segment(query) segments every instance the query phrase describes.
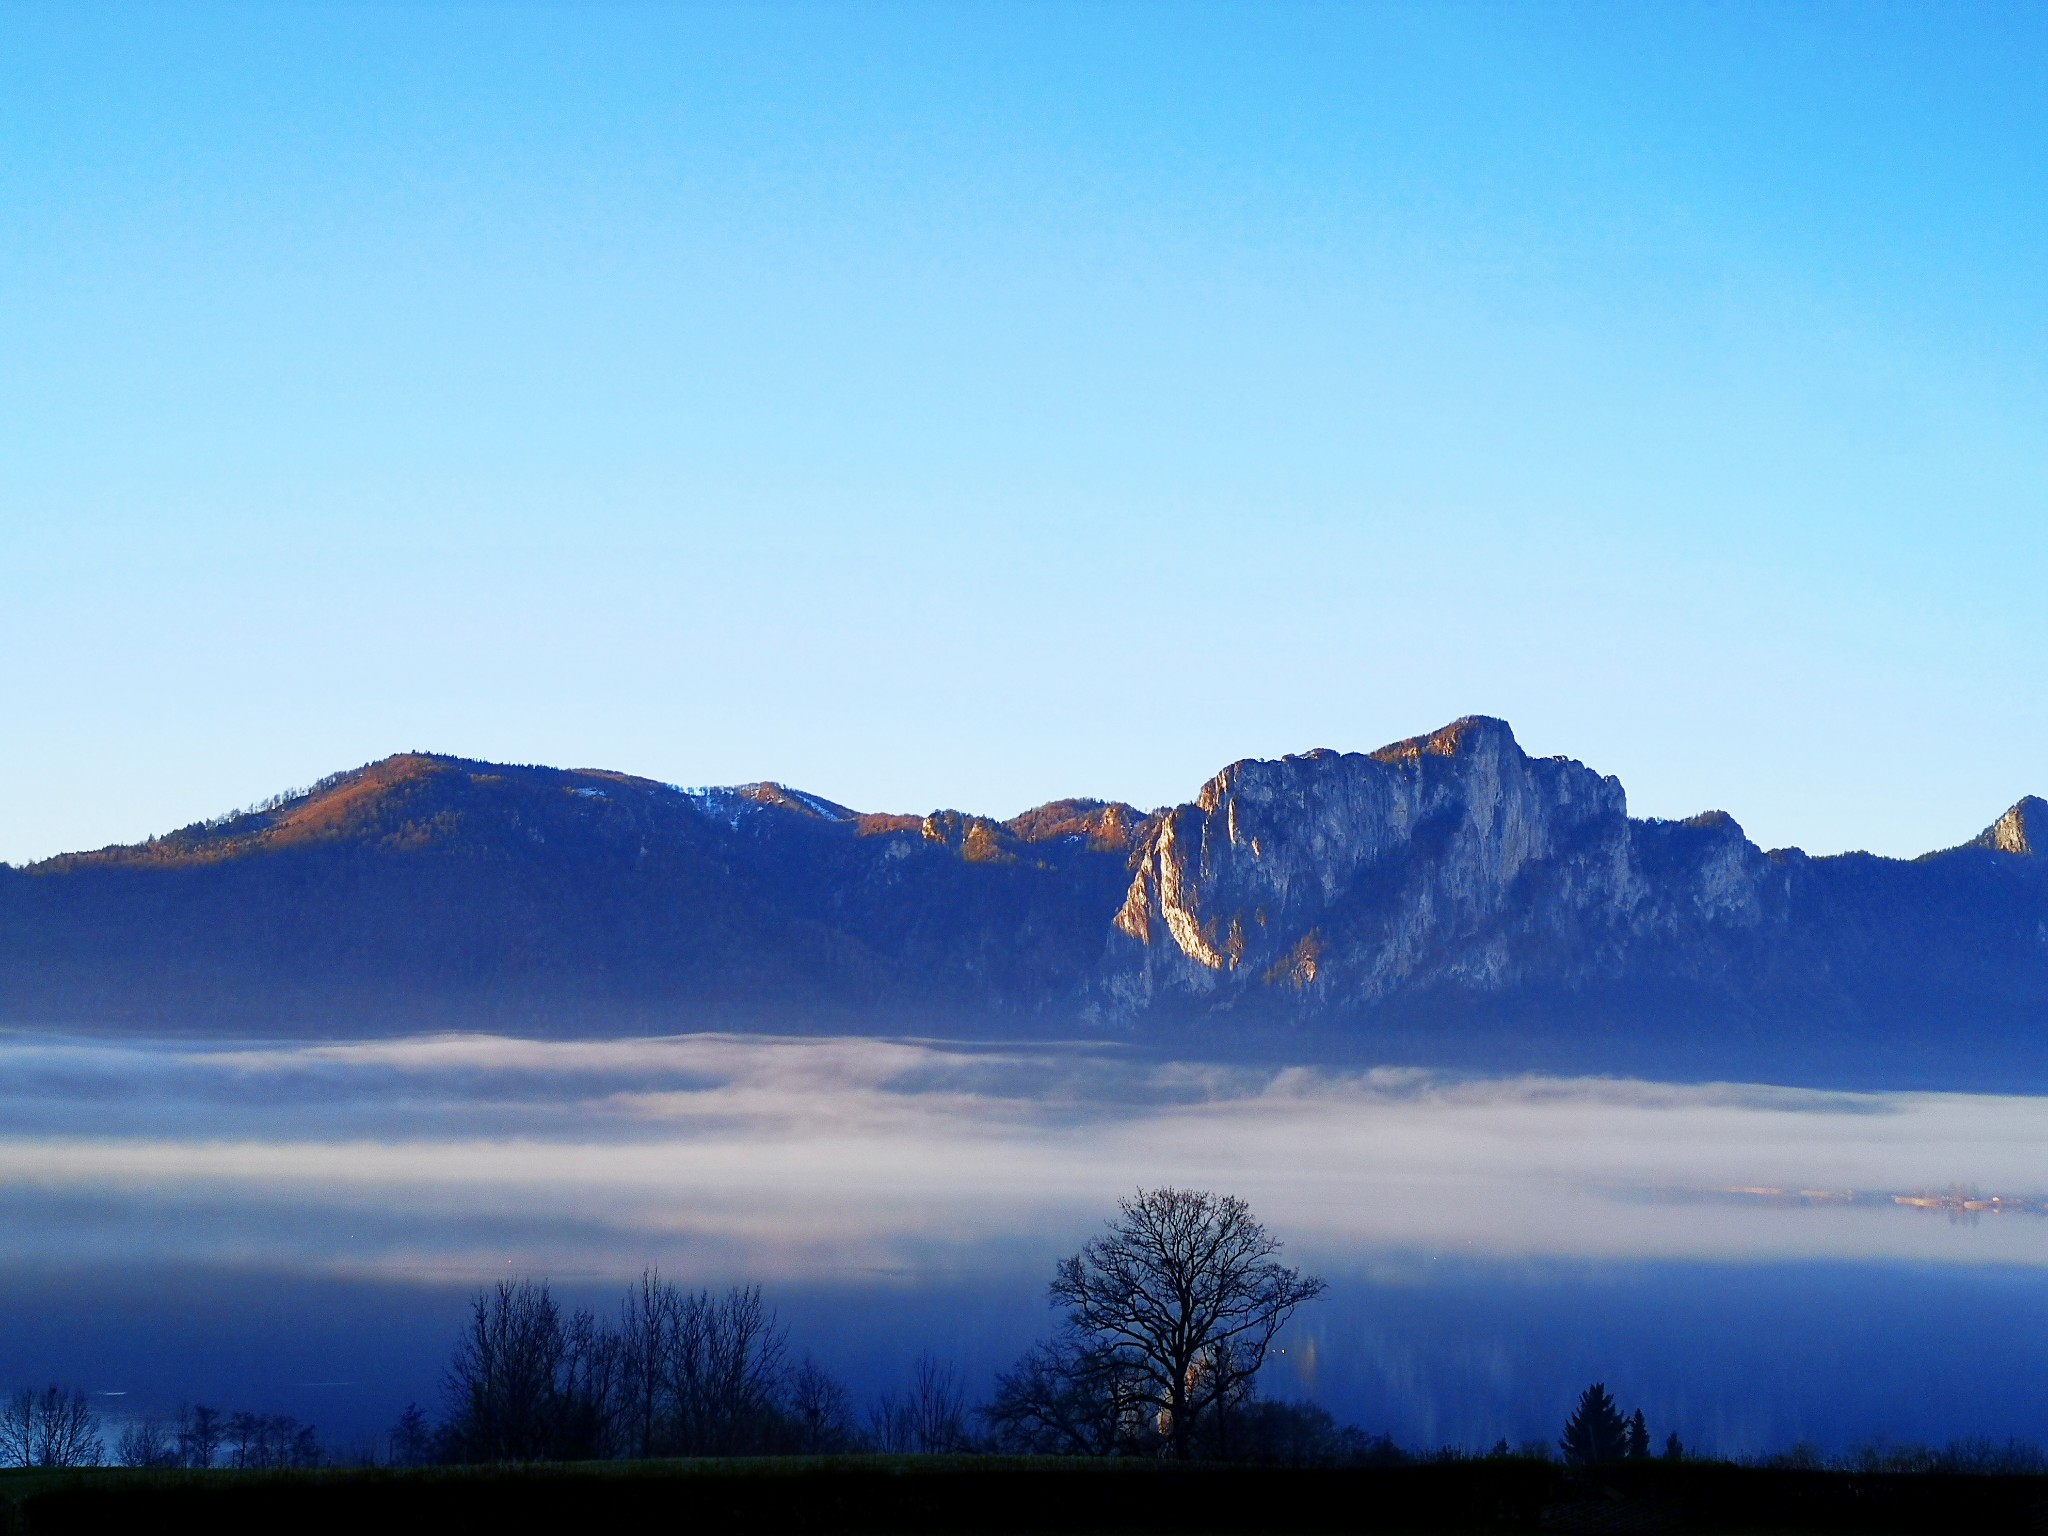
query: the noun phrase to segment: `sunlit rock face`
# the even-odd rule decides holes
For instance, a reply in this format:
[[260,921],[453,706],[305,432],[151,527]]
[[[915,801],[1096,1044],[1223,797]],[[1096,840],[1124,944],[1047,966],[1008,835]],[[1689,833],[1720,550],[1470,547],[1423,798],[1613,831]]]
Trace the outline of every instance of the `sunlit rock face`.
[[2028,796],[2017,803],[1976,839],[1973,845],[2020,856],[2037,856],[2048,852],[2048,803],[2038,797]]
[[1357,1006],[1423,986],[1497,993],[1534,980],[1565,986],[1622,976],[1650,950],[1682,937],[1694,943],[1698,963],[1715,969],[1728,940],[1784,917],[1785,874],[1718,812],[1683,823],[1631,823],[1621,783],[1567,758],[1530,758],[1502,720],[1473,717],[1366,755],[1329,752],[1233,764],[1209,782],[1194,802],[1161,815],[1140,849],[1106,962],[1111,1009],[1143,1008],[1176,993],[1218,1005],[1239,994],[1286,993],[1297,1007]]

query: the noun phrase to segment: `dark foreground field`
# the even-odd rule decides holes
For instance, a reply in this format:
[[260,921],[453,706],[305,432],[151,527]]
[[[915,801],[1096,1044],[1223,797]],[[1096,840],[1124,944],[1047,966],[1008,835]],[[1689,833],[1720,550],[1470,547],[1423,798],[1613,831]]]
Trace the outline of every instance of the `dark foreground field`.
[[1871,1475],[1694,1464],[1640,1466],[1588,1474],[1534,1461],[1483,1460],[1365,1469],[1194,1467],[1098,1462],[848,1458],[844,1459],[585,1464],[535,1467],[257,1474],[132,1472],[0,1473],[0,1531],[9,1536],[118,1531],[275,1532],[558,1532],[668,1530],[711,1533],[1336,1532],[2031,1532],[2048,1530],[2048,1478],[1931,1475]]

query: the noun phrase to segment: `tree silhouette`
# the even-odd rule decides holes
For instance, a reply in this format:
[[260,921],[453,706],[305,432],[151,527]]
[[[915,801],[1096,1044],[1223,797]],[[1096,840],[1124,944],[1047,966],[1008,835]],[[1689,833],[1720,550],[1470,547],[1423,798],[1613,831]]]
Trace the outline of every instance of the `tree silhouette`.
[[229,1416],[224,1425],[227,1465],[238,1470],[264,1470],[289,1467],[305,1468],[319,1465],[323,1458],[315,1428],[287,1415],[273,1415],[242,1411]]
[[471,1320],[445,1374],[448,1417],[431,1439],[433,1456],[456,1461],[576,1460],[609,1457],[719,1456],[845,1450],[858,1439],[844,1388],[808,1359],[792,1370],[786,1362],[786,1332],[755,1286],[735,1286],[723,1295],[680,1289],[649,1269],[629,1292],[615,1326],[585,1310],[564,1314],[544,1282],[503,1282],[473,1298]]
[[427,1416],[417,1403],[409,1403],[389,1432],[389,1460],[391,1465],[399,1467],[423,1467],[434,1459],[434,1433]]
[[122,1466],[145,1468],[162,1468],[180,1465],[180,1454],[175,1436],[163,1418],[155,1414],[146,1414],[140,1418],[129,1421],[122,1430],[117,1443],[117,1459]]
[[994,1398],[982,1411],[1000,1447],[1029,1454],[1106,1455],[1138,1452],[1157,1447],[1157,1406],[1148,1380],[1107,1352],[1094,1349],[1073,1338],[1064,1336],[1033,1346],[1009,1372],[999,1373]]
[[1639,1407],[1634,1413],[1629,1423],[1626,1456],[1629,1461],[1645,1461],[1650,1459],[1650,1439],[1643,1411]]
[[895,1454],[953,1454],[970,1450],[973,1443],[967,1429],[967,1404],[954,1369],[925,1354],[916,1360],[911,1388],[902,1398],[885,1391],[870,1413],[869,1434],[878,1449]]
[[1107,1233],[1058,1265],[1049,1298],[1068,1312],[1059,1349],[1028,1357],[1003,1383],[1010,1396],[1033,1386],[1079,1386],[1088,1402],[1009,1403],[1012,1421],[1056,1437],[1066,1428],[1076,1450],[1085,1442],[1112,1449],[1129,1432],[1184,1459],[1191,1454],[1199,1434],[1248,1396],[1277,1332],[1298,1306],[1323,1292],[1324,1283],[1277,1262],[1280,1247],[1239,1198],[1165,1188],[1123,1199]]
[[588,1319],[579,1315],[566,1323],[546,1284],[524,1281],[499,1283],[473,1299],[471,1321],[449,1365],[443,1386],[450,1407],[449,1434],[451,1448],[460,1459],[475,1461],[523,1461],[573,1458],[584,1448],[567,1444],[581,1364],[574,1356]]
[[[616,1391],[623,1448],[635,1456],[750,1454],[768,1449],[789,1432],[784,1403],[795,1380],[786,1366],[787,1334],[756,1286],[736,1286],[720,1297],[705,1290],[685,1291],[649,1270],[628,1294],[614,1337],[619,1364]],[[813,1381],[808,1388],[815,1398],[822,1387]]]
[[201,1404],[184,1409],[180,1415],[177,1442],[179,1459],[184,1466],[194,1468],[208,1468],[214,1465],[222,1437],[221,1415],[217,1409]]
[[0,1463],[21,1467],[74,1467],[99,1465],[104,1453],[97,1420],[83,1392],[53,1385],[41,1390],[21,1389],[0,1405]]
[[1602,1465],[1622,1461],[1628,1452],[1631,1426],[1623,1417],[1602,1383],[1593,1383],[1582,1393],[1576,1410],[1566,1424],[1560,1444],[1566,1462],[1579,1466]]
[[842,1453],[856,1448],[859,1439],[849,1395],[844,1385],[806,1356],[788,1376],[786,1413],[791,1435],[791,1450],[808,1455]]

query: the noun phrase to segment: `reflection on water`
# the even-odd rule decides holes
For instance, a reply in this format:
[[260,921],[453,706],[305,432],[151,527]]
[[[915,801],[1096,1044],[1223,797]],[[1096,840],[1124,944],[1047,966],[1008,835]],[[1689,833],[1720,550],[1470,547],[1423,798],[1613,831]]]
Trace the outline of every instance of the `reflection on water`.
[[1899,1263],[1504,1262],[1442,1258],[1416,1261],[1413,1283],[1365,1277],[1339,1287],[1332,1305],[1305,1323],[1288,1363],[1324,1399],[1412,1444],[1489,1445],[1496,1437],[1553,1439],[1580,1386],[1602,1378],[1625,1404],[1642,1407],[1659,1438],[1675,1428],[1689,1445],[1736,1455],[1780,1449],[1804,1438],[1834,1450],[1875,1439],[1939,1444],[1966,1435],[2048,1441],[2048,1406],[2039,1387],[2048,1368],[2048,1274],[2038,1270]]
[[901,1041],[698,1038],[551,1044],[471,1037],[253,1051],[16,1038],[0,1046],[0,1382],[56,1375],[145,1404],[197,1396],[310,1416],[339,1439],[380,1428],[410,1396],[429,1399],[467,1287],[492,1274],[541,1273],[594,1300],[649,1262],[687,1280],[765,1279],[801,1344],[871,1392],[893,1384],[927,1346],[983,1381],[1044,1325],[1043,1280],[1123,1192],[1141,1183],[1194,1183],[1241,1193],[1333,1290],[1296,1329],[1271,1383],[1413,1445],[1550,1438],[1577,1388],[1596,1376],[1690,1442],[1737,1452],[1790,1443],[2048,1434],[2035,1384],[2044,1377],[2048,1102],[2011,1096],[1831,1094],[1760,1087],[1265,1071],[1146,1060],[1099,1047],[1008,1050]]
[[[1266,1382],[1271,1395],[1316,1398],[1341,1416],[1415,1446],[1553,1439],[1580,1386],[1602,1378],[1662,1434],[1676,1428],[1691,1446],[1735,1454],[1775,1449],[1805,1438],[1834,1449],[1877,1438],[1938,1443],[1962,1436],[2047,1440],[2048,1277],[2038,1270],[1896,1263],[1723,1265],[1690,1261],[1500,1261],[1417,1254],[1391,1258],[1370,1272],[1331,1270],[1333,1289],[1292,1331]],[[433,1404],[441,1364],[462,1318],[462,1287],[252,1270],[224,1264],[186,1268],[147,1264],[82,1272],[0,1266],[0,1382],[61,1378],[107,1393],[102,1408],[167,1408],[189,1399],[287,1412],[319,1424],[330,1446],[377,1434],[409,1399]],[[903,1385],[919,1350],[956,1363],[979,1393],[1045,1324],[1044,1265],[972,1274],[772,1285],[769,1292],[799,1347],[848,1379],[860,1399]],[[573,1281],[563,1288],[575,1300],[610,1306],[612,1285]]]

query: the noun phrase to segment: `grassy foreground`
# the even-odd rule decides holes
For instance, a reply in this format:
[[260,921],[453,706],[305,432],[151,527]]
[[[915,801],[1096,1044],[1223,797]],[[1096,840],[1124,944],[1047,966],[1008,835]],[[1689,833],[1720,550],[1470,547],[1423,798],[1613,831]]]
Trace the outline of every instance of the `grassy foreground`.
[[0,1534],[22,1536],[133,1530],[308,1533],[669,1531],[715,1533],[1090,1533],[1487,1532],[2030,1532],[2048,1530],[2048,1478],[1804,1471],[1700,1463],[1627,1467],[1580,1475],[1540,1462],[1491,1459],[1382,1468],[1296,1469],[1034,1459],[857,1457],[272,1473],[95,1471],[0,1473]]

